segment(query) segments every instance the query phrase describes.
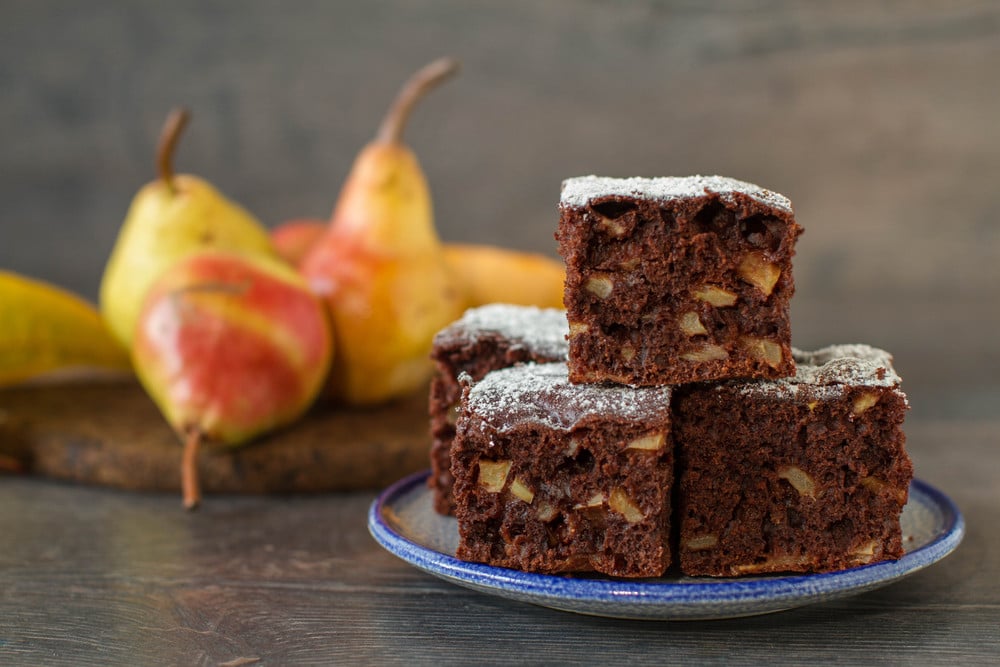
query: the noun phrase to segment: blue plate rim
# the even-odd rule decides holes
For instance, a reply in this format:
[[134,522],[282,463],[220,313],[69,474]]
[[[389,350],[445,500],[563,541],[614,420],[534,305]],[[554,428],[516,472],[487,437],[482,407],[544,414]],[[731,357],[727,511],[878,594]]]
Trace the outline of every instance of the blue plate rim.
[[965,520],[956,504],[945,494],[928,483],[915,478],[911,483],[911,489],[929,498],[941,513],[943,526],[934,539],[906,554],[899,561],[886,561],[828,573],[677,581],[649,579],[574,578],[569,576],[525,572],[464,561],[413,541],[397,532],[384,518],[384,509],[392,501],[418,485],[425,484],[431,471],[425,470],[404,477],[383,490],[370,505],[368,516],[368,531],[382,547],[402,560],[428,572],[461,583],[467,583],[549,600],[565,598],[568,602],[623,603],[636,606],[738,604],[759,602],[806,601],[844,592],[859,592],[887,584],[939,561],[957,548],[965,535]]

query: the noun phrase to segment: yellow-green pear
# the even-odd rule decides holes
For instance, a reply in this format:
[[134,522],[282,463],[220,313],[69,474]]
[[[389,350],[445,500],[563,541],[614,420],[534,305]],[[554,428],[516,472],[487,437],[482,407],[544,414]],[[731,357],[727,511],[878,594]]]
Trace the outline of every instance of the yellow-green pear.
[[106,267],[100,289],[100,309],[109,329],[127,348],[131,346],[141,306],[150,287],[165,270],[184,257],[196,251],[212,248],[250,254],[276,256],[268,232],[251,214],[227,198],[205,180],[191,175],[174,175],[172,164],[174,149],[190,114],[185,109],[171,111],[162,131],[157,152],[158,178],[144,186],[133,199]]

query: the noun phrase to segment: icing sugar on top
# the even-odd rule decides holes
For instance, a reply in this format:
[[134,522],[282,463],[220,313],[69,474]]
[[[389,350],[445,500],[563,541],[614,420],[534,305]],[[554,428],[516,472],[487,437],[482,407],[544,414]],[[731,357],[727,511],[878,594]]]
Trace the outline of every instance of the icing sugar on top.
[[792,203],[782,195],[753,184],[722,176],[702,176],[643,178],[637,177],[623,178],[600,177],[591,175],[563,180],[560,205],[568,207],[584,207],[594,199],[609,196],[633,197],[665,201],[683,198],[700,197],[710,193],[718,194],[723,200],[731,201],[736,192],[750,197],[765,205],[792,213]]
[[886,351],[862,344],[828,346],[812,352],[806,352],[793,348],[793,357],[796,364],[796,372],[794,376],[777,380],[746,383],[742,392],[748,395],[780,396],[794,394],[799,387],[824,388],[840,393],[844,385],[875,387],[896,387],[902,382],[892,365],[892,356]]
[[468,410],[487,421],[500,432],[508,432],[513,428],[526,422],[540,424],[544,427],[561,430],[571,430],[588,417],[633,422],[653,417],[662,418],[670,413],[671,387],[646,387],[638,388],[620,385],[571,384],[568,379],[568,371],[565,363],[546,364],[527,364],[491,372],[470,389],[467,405]]
[[568,327],[566,311],[557,309],[543,309],[531,306],[522,306],[506,304],[491,304],[467,310],[461,318],[442,330],[435,336],[434,345],[441,346],[474,341],[484,334],[496,334],[541,356],[553,359],[566,358],[568,351],[567,335]]
[[884,350],[861,344],[833,345],[811,352],[805,352],[793,348],[793,357],[797,365],[796,382],[813,384],[845,384],[875,386],[893,386],[899,384],[901,380],[892,365],[893,356]]

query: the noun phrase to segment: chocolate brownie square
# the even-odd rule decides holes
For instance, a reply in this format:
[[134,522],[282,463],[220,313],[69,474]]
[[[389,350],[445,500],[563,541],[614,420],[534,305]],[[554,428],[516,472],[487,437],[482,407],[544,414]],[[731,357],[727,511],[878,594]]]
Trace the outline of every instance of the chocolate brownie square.
[[454,514],[450,452],[461,395],[458,376],[465,372],[475,380],[481,379],[487,372],[525,362],[565,361],[567,353],[567,321],[565,311],[507,304],[492,304],[468,310],[461,318],[438,333],[433,340],[432,357],[437,368],[431,382],[429,407],[432,442],[430,459],[432,471],[427,483],[432,490],[434,508],[440,514]]
[[724,177],[646,178],[613,179],[593,176],[569,179],[563,183],[558,231],[559,250],[567,265],[565,295],[570,331],[569,356],[570,379],[574,382],[610,381],[643,386],[734,378],[778,378],[795,373],[790,346],[789,300],[793,293],[792,258],[801,227],[796,223],[789,199],[757,186]]
[[678,558],[682,571],[689,575],[731,576],[784,571],[815,572],[836,570],[899,557],[903,554],[899,519],[913,475],[902,426],[908,405],[888,353],[866,346],[832,346],[810,353],[795,351],[796,376],[776,381],[730,381],[714,385],[688,386],[676,396],[674,429],[679,471],[677,502],[679,530]]
[[475,385],[469,376],[462,376],[465,387],[452,455],[452,471],[455,476],[454,494],[460,538],[457,554],[461,559],[527,571],[547,573],[595,571],[618,577],[653,577],[661,575],[672,560],[669,542],[673,464],[669,387],[635,388],[617,385],[571,385],[565,363],[539,365],[529,364],[491,372]]

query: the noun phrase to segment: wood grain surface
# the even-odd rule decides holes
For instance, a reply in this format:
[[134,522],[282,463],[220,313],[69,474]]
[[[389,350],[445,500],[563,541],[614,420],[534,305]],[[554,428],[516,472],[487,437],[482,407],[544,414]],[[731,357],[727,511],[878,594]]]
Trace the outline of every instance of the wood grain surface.
[[1000,521],[999,420],[987,422],[920,422],[907,425],[917,475],[947,492],[964,512],[969,532],[957,551],[940,563],[885,588],[843,600],[765,616],[722,621],[670,623],[624,621],[559,612],[476,593],[426,575],[383,551],[366,533],[365,514],[374,494],[363,492],[302,497],[225,496],[211,498],[196,514],[182,512],[173,496],[129,493],[19,478],[0,478],[0,663],[7,665],[222,665],[254,660],[261,665],[578,665],[585,664],[866,665],[995,665],[1000,652]]
[[[134,490],[173,491],[179,490],[180,442],[137,382],[130,380],[75,381],[62,384],[45,383],[0,389],[0,451],[21,461],[29,474]],[[380,488],[411,472],[428,467],[427,392],[421,392],[386,406],[364,410],[318,406],[300,422],[240,448],[208,448],[201,452],[199,467],[203,489],[209,493],[301,493]]]

